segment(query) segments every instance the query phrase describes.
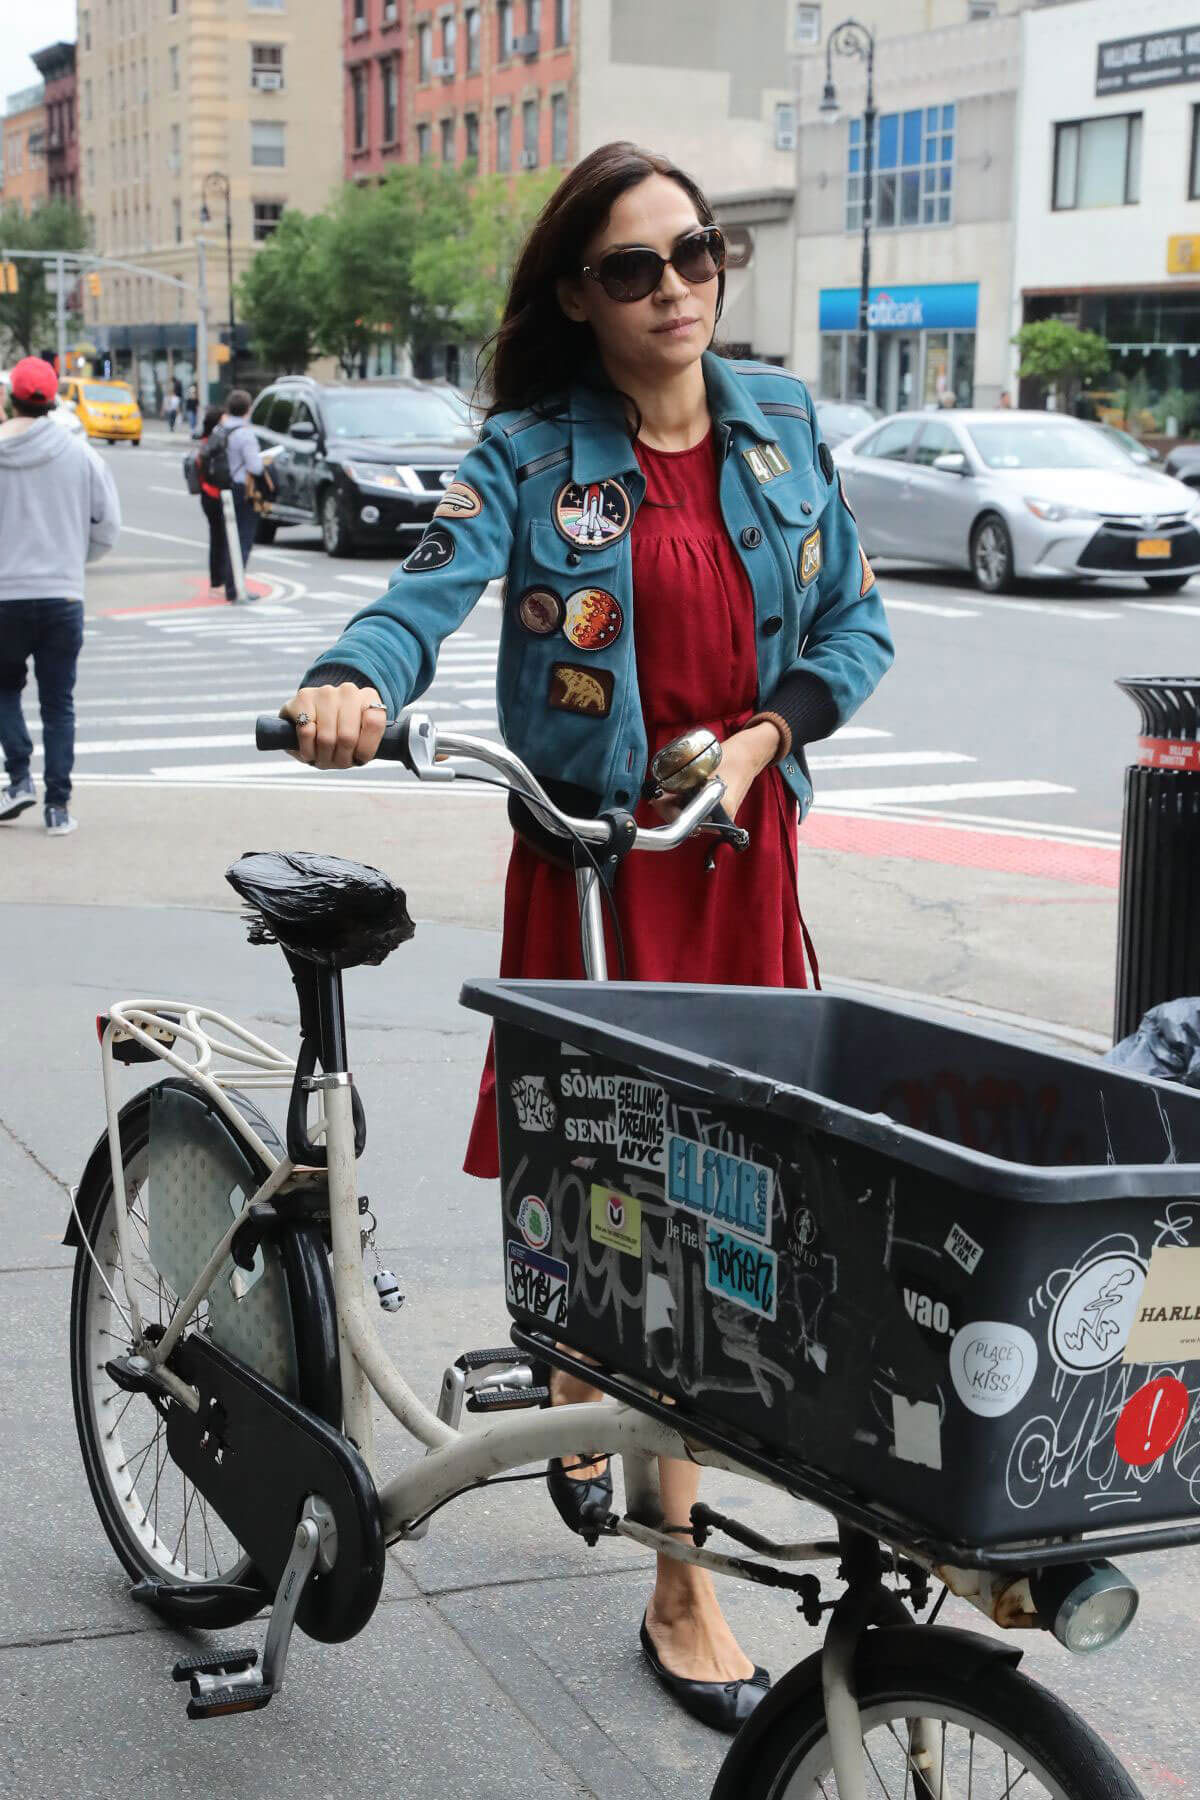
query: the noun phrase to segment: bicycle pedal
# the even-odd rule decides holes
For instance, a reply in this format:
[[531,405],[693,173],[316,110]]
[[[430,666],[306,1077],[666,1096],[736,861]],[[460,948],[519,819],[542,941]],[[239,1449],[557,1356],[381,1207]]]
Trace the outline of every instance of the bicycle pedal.
[[258,1661],[258,1651],[254,1647],[235,1651],[202,1653],[182,1658],[176,1662],[172,1671],[172,1679],[177,1682],[188,1679],[195,1674],[228,1675],[239,1674],[255,1666]]
[[195,1720],[263,1709],[269,1703],[275,1690],[269,1686],[261,1683],[253,1686],[234,1686],[215,1689],[189,1699],[186,1711],[189,1719]]
[[464,1371],[472,1372],[492,1366],[498,1367],[509,1366],[524,1360],[524,1353],[511,1346],[501,1348],[467,1351],[457,1357],[454,1366]]
[[549,1400],[549,1387],[511,1387],[497,1386],[472,1390],[466,1397],[466,1410],[475,1413],[486,1413],[544,1406]]

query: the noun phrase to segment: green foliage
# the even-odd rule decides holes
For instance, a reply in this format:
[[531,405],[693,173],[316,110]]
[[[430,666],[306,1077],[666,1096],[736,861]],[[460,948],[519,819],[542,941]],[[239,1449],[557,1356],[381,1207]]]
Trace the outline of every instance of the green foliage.
[[1060,319],[1048,319],[1023,326],[1013,339],[1021,353],[1020,375],[1063,385],[1069,396],[1080,383],[1091,379],[1107,370],[1110,364],[1110,350],[1107,340],[1095,333],[1081,330]]
[[414,341],[483,341],[499,327],[510,277],[519,251],[535,220],[559,180],[559,172],[550,170],[517,178],[515,182],[500,174],[462,183],[464,203],[447,229],[422,235],[414,257],[412,276],[418,307],[418,326]]
[[304,372],[316,353],[316,304],[319,291],[314,228],[317,222],[294,210],[285,211],[274,233],[266,242],[238,283],[238,305],[241,316],[248,321],[257,358],[276,373]]
[[1199,396],[1194,392],[1177,386],[1167,389],[1158,405],[1154,408],[1156,423],[1159,430],[1166,431],[1169,420],[1174,420],[1177,433],[1182,436],[1187,434],[1195,421]]
[[[35,354],[55,339],[56,298],[48,291],[42,264],[22,257],[17,263],[20,287],[17,295],[0,294],[0,341],[8,339],[20,354]],[[55,198],[27,217],[11,205],[0,212],[0,251],[20,250],[75,251],[87,246],[87,226],[83,215],[60,199]]]

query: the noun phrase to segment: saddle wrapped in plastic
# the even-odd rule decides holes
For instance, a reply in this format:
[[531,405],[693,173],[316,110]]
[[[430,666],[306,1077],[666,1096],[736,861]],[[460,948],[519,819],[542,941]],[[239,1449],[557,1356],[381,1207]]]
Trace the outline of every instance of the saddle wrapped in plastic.
[[252,907],[250,942],[277,942],[284,950],[331,968],[381,963],[394,948],[414,935],[415,926],[407,910],[406,895],[379,870],[333,856],[310,852],[258,852],[246,853],[225,872],[228,882]]

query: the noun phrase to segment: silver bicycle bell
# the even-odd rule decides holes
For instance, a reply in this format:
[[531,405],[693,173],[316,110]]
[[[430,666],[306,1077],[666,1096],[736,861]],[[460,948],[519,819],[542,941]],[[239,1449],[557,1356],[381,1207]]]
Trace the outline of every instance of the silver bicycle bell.
[[655,798],[660,794],[687,795],[699,789],[717,773],[722,757],[722,746],[714,734],[706,728],[697,727],[676,738],[657,752],[650,763],[650,774]]

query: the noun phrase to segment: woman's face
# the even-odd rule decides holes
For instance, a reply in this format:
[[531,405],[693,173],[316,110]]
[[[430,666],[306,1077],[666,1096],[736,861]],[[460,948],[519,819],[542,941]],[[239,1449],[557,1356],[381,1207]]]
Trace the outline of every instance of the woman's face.
[[[584,276],[558,283],[559,304],[570,319],[591,325],[603,362],[611,368],[636,370],[645,380],[674,373],[696,361],[711,342],[715,329],[719,282],[716,278],[691,286],[668,261],[658,287],[644,299],[628,302],[611,300],[599,282]],[[583,263],[596,270],[604,256],[617,248],[648,247],[668,258],[679,239],[703,228],[693,203],[685,191],[671,178],[654,173],[619,197],[607,221],[585,248]]]

